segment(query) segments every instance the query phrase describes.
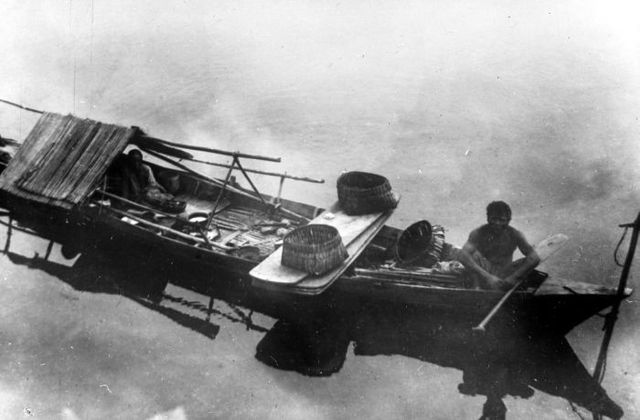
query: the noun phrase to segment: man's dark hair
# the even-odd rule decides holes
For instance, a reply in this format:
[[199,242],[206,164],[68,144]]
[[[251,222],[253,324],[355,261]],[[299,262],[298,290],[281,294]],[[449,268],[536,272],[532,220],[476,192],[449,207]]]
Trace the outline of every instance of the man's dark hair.
[[486,209],[487,217],[498,216],[496,217],[505,216],[509,219],[511,219],[511,209],[509,205],[503,201],[494,201],[489,203]]
[[128,156],[132,158],[134,158],[134,156],[137,158],[142,159],[142,153],[140,150],[136,149],[133,149],[128,152]]

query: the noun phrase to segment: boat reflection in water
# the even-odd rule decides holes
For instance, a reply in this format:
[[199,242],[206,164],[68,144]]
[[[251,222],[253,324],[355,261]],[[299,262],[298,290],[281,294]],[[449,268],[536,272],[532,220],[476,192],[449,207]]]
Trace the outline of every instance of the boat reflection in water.
[[296,325],[279,320],[258,345],[256,357],[264,363],[276,368],[296,371],[309,376],[327,376],[340,371],[352,342],[355,356],[402,355],[444,367],[458,369],[463,372],[463,381],[457,387],[463,395],[487,397],[480,419],[505,419],[506,409],[503,399],[508,396],[530,398],[537,390],[563,398],[590,411],[596,416],[602,415],[616,419],[622,417],[623,411],[589,373],[572,349],[564,336],[499,338],[489,335],[480,335],[468,329],[456,329],[451,325],[418,317],[410,319],[399,311],[394,314],[385,310],[360,313],[356,316],[327,318],[313,324]]
[[[352,342],[355,356],[400,355],[441,366],[461,370],[464,380],[458,386],[459,392],[465,395],[486,397],[481,419],[504,419],[507,411],[502,399],[508,396],[530,398],[537,390],[566,399],[591,411],[595,416],[622,417],[623,411],[589,373],[563,336],[558,335],[529,337],[527,333],[502,335],[493,327],[481,335],[445,316],[439,319],[432,314],[427,318],[419,309],[400,306],[381,307],[372,305],[340,312],[335,309],[327,315],[317,314],[313,319],[294,324],[290,321],[279,321],[268,331],[252,323],[250,314],[218,314],[228,319],[245,323],[248,329],[266,333],[257,346],[256,359],[275,368],[294,371],[310,376],[327,376],[340,371]],[[3,253],[15,264],[41,270],[67,283],[76,289],[87,292],[120,294],[130,298],[149,309],[157,311],[183,326],[212,339],[216,338],[220,326],[209,322],[213,307],[185,301],[179,297],[165,293],[161,300],[175,307],[168,307],[144,296],[151,287],[143,279],[158,283],[159,277],[169,277],[159,282],[183,283],[191,277],[183,272],[178,275],[155,259],[138,259],[136,264],[113,264],[113,259],[98,253],[88,252],[80,256],[72,266],[64,266],[48,260],[52,242],[44,256],[27,257],[10,251],[13,231],[30,234],[34,232],[11,226],[11,221],[0,220],[8,229]],[[244,293],[230,293],[230,289],[208,290],[212,298],[221,299],[240,312],[234,305],[268,313]],[[179,310],[185,304],[190,311]],[[195,311],[201,316],[189,315]]]

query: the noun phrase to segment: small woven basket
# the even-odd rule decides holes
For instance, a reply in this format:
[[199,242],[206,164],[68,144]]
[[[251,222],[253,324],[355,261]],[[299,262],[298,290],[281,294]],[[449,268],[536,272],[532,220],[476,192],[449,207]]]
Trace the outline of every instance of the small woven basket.
[[430,267],[442,259],[445,246],[445,237],[444,228],[439,225],[431,225],[426,219],[413,224],[403,231],[396,242],[395,249],[395,253],[396,261],[401,265],[411,266],[412,265]]
[[286,235],[283,240],[282,256],[281,264],[289,267],[298,269],[314,275],[322,274],[340,265],[348,256],[348,254],[337,229],[328,225],[316,224],[312,224],[297,228]]
[[388,179],[380,175],[363,172],[348,172],[343,174],[338,178],[337,183],[338,198],[342,209],[349,215],[356,215],[374,213],[385,211],[397,207],[397,199],[393,193]]

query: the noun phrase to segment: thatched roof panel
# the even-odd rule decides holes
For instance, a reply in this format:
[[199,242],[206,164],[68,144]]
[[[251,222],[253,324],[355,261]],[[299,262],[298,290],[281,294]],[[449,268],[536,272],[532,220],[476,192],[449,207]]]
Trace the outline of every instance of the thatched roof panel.
[[101,180],[112,161],[127,145],[135,133],[136,129],[101,123],[88,119],[81,119],[70,115],[64,116],[52,113],[45,113],[35,125],[16,154],[0,177],[0,189],[27,199],[68,209],[79,203],[88,196]]

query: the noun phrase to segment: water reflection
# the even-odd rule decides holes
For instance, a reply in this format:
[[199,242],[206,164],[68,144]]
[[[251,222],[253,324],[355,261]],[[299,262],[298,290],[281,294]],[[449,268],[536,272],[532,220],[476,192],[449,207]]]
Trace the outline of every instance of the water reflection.
[[[96,253],[82,254],[71,267],[48,261],[48,255],[28,257],[10,251],[11,234],[9,234],[3,252],[13,263],[41,270],[67,283],[76,289],[96,293],[111,293],[123,295],[147,308],[158,312],[179,324],[213,340],[221,327],[209,322],[211,311],[233,322],[242,322],[249,329],[266,333],[256,348],[256,359],[274,368],[295,371],[308,376],[327,376],[340,372],[350,347],[357,357],[373,357],[381,355],[401,355],[437,365],[462,371],[462,382],[456,385],[461,394],[486,398],[479,419],[505,419],[507,414],[504,398],[508,396],[530,399],[537,390],[563,398],[594,413],[612,418],[622,418],[623,411],[589,373],[563,336],[512,336],[507,339],[475,334],[468,328],[457,328],[454,320],[426,318],[420,313],[398,308],[365,307],[357,310],[319,314],[312,320],[296,322],[280,320],[268,331],[252,323],[251,316],[244,313],[236,304],[253,308],[251,300],[227,289],[211,290],[216,299],[223,299],[232,312],[224,313],[203,304],[167,294],[162,294],[162,302],[179,308],[173,308],[157,302],[157,290],[167,282],[184,283],[189,276],[182,272],[177,274],[155,258],[139,259],[136,263],[114,264],[113,256]],[[198,312],[199,318],[186,312]]]
[[351,316],[324,317],[314,322],[305,323],[277,322],[258,345],[256,355],[257,359],[274,368],[296,371],[308,376],[326,376],[339,372],[352,342],[355,356],[402,355],[444,367],[462,370],[463,380],[458,386],[458,391],[465,395],[486,397],[480,419],[505,419],[507,411],[503,399],[508,396],[529,399],[537,390],[563,398],[596,414],[614,418],[622,417],[623,411],[589,373],[564,337],[515,337],[507,339],[478,335],[467,329],[462,330],[440,323],[418,318],[412,319],[383,311],[369,311]]

